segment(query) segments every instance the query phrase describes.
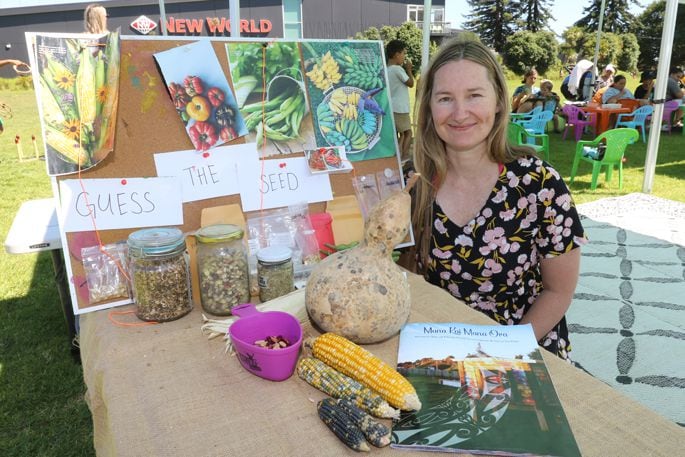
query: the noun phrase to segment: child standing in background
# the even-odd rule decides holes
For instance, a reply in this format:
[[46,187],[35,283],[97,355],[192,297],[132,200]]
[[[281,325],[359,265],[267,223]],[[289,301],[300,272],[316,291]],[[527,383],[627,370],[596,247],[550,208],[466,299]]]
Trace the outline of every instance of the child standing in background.
[[412,135],[410,115],[409,88],[414,86],[413,68],[410,60],[406,59],[406,44],[401,40],[392,40],[386,46],[386,55],[388,70],[388,77],[391,102],[398,138],[399,147],[402,161],[410,159],[410,148],[412,140]]

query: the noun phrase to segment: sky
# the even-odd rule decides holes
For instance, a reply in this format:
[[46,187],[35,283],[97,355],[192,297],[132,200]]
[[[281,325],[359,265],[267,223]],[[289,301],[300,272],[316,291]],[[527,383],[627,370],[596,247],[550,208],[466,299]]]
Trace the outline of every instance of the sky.
[[[551,12],[555,20],[550,22],[551,29],[558,35],[578,20],[583,16],[583,9],[590,4],[590,0],[555,0],[552,5]],[[450,22],[452,28],[460,28],[465,20],[464,15],[470,14],[470,8],[466,0],[445,0],[445,21]],[[640,6],[630,5],[630,11],[634,14],[638,14],[645,8]],[[651,3],[651,1],[642,0],[639,2],[645,5]]]

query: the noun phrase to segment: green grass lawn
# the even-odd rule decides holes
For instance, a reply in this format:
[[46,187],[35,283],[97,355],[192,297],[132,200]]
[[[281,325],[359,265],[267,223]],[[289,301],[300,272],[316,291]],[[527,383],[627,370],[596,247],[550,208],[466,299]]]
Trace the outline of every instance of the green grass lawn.
[[[71,359],[67,330],[52,276],[53,272],[49,253],[17,255],[8,255],[3,251],[0,255],[0,274],[3,279],[0,291],[0,456],[82,456],[93,455],[91,418],[85,402],[81,367]],[[43,161],[19,162],[14,137],[20,135],[25,155],[32,155],[31,135],[38,137],[38,148],[42,151],[41,135],[33,92],[1,90],[0,101],[12,107],[15,116],[5,120],[5,132],[0,137],[0,169],[3,197],[0,201],[0,232],[4,241],[17,210],[23,201],[53,196]],[[581,164],[580,174],[571,188],[577,203],[641,191],[646,146],[640,142],[627,149],[623,191],[619,190],[617,177],[607,185],[601,177],[597,191],[590,191],[590,165],[585,163]],[[676,132],[672,135],[662,135],[653,190],[653,195],[685,202],[685,137]],[[573,139],[561,140],[561,134],[550,133],[551,162],[567,180],[570,173],[575,147]],[[510,87],[518,85],[518,80],[511,80]],[[556,91],[561,79],[555,81]],[[637,85],[631,80],[629,87]]]

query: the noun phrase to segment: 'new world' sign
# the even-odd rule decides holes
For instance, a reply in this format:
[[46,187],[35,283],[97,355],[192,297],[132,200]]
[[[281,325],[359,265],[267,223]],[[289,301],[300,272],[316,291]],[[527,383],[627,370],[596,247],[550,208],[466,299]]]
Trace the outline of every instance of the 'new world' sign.
[[[168,34],[177,35],[201,35],[206,29],[207,35],[226,35],[230,34],[230,20],[224,17],[218,18],[217,17],[202,19],[195,19],[168,17],[166,24],[166,30]],[[240,34],[268,34],[272,29],[272,23],[269,19],[249,20],[240,20]],[[153,21],[145,16],[140,16],[130,24],[131,28],[142,34],[146,35],[157,28],[157,24]]]

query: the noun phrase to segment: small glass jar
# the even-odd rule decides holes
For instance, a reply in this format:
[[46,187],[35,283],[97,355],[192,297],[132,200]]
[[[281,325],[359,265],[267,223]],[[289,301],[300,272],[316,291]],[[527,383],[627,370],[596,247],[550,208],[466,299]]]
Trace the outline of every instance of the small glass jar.
[[197,257],[202,308],[207,312],[216,315],[229,315],[233,307],[239,304],[248,302],[250,297],[248,266],[246,249],[243,243],[243,230],[236,225],[224,224],[217,224],[202,228],[196,234],[197,244]]
[[135,231],[128,236],[129,267],[132,279],[133,297],[137,306],[136,315],[140,320],[163,322],[177,319],[192,311],[192,304],[189,273],[184,234],[178,228],[152,228]]
[[256,255],[258,263],[258,272],[259,294],[260,301],[264,302],[282,296],[294,290],[294,281],[292,255],[291,249],[281,246],[271,246],[259,250]]

